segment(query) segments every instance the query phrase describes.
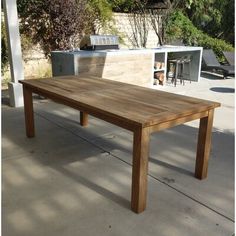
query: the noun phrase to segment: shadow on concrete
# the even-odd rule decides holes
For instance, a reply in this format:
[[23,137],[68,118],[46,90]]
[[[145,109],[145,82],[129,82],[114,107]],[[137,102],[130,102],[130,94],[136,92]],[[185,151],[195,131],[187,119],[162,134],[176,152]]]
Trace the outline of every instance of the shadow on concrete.
[[220,87],[213,87],[209,89],[212,91],[222,93],[235,93],[235,89],[234,88]]
[[178,172],[185,175],[194,177],[194,173],[183,168],[176,166],[170,164],[160,160],[150,157],[149,160],[151,162],[159,166],[160,166],[176,171],[174,172]]
[[[10,106],[10,99],[8,89],[3,90],[0,92],[2,92],[1,97],[1,104],[7,106],[11,107]],[[36,100],[37,102],[37,100],[41,101],[46,100],[44,101],[48,100],[44,97],[40,95],[34,94],[33,95],[34,102]]]
[[[122,153],[126,153],[130,158],[126,161],[130,161],[130,165],[133,162],[129,160],[132,156],[132,140],[133,142],[132,132],[123,129],[109,124],[110,123],[104,122],[96,123],[97,120],[90,116],[89,127],[81,127],[79,124],[79,116],[77,121],[69,118],[68,119],[69,115],[63,118],[55,114],[54,115],[51,109],[50,112],[37,110],[38,115],[41,115],[58,124],[63,128],[75,135],[86,140],[91,144],[97,146],[106,151],[116,156],[114,150],[118,150]],[[163,131],[152,135],[152,146],[158,145],[155,152],[151,153],[149,161],[160,166],[171,169],[182,174],[190,176],[194,176],[194,173],[188,170],[181,167],[181,163],[176,162],[177,166],[168,163],[169,157],[166,153],[167,146],[169,152],[173,151],[174,154],[180,156],[188,162],[189,156],[186,156],[185,152],[189,153],[194,147],[194,151],[196,147],[196,141],[198,129],[186,125],[182,125],[174,128],[167,132]],[[108,126],[107,125],[111,126],[108,133],[102,134],[100,135],[94,134],[93,129],[96,124],[99,128],[97,129],[101,131]],[[157,159],[159,155],[163,158],[168,162],[166,162],[160,159]],[[184,148],[176,150],[176,146]],[[37,135],[37,129],[36,132]]]
[[10,100],[9,96],[8,89],[3,89],[5,90],[1,90],[1,104],[3,105],[10,106]]
[[216,73],[218,74],[211,72],[205,71],[201,71],[201,77],[212,80],[223,80],[223,75]]
[[[8,119],[7,112],[3,110],[3,116],[5,115],[3,122],[3,131],[2,136],[12,144],[16,154],[22,152],[22,156],[29,155],[33,159],[41,164],[57,171],[66,177],[72,179],[78,183],[85,186],[106,198],[111,200],[125,208],[130,209],[130,204],[129,200],[95,183],[78,173],[72,172],[65,167],[76,162],[84,161],[92,156],[98,156],[105,151],[112,154],[115,149],[127,154],[128,158],[127,162],[132,162],[132,136],[129,132],[119,129],[117,133],[115,127],[110,131],[114,134],[113,138],[109,138],[105,135],[98,136],[91,141],[83,139],[83,137],[91,137],[94,135],[92,131],[93,127],[82,127],[74,120],[53,114],[54,110],[50,108],[49,112],[42,107],[36,110],[40,115],[35,114],[36,124],[36,137],[32,139],[28,139],[25,137],[23,108],[11,110],[15,114],[11,115],[11,119]],[[150,163],[160,167],[173,170],[182,175],[193,176],[191,169],[194,169],[195,159],[196,138],[198,129],[187,125],[181,125],[164,132],[160,132],[153,135],[151,141],[152,151],[150,154]],[[224,163],[233,162],[229,164],[233,169],[234,163],[233,156],[225,155],[225,150],[234,150],[234,135],[230,132],[219,132],[217,131],[213,133],[213,144],[212,159],[217,158],[221,168],[224,168]],[[221,191],[222,195],[220,198],[224,198],[228,185],[221,186],[219,182],[213,181],[217,183],[217,189],[221,188],[226,191]],[[99,130],[105,128],[107,123],[101,121]],[[217,196],[209,191],[207,194],[209,199]],[[11,147],[3,145],[3,149],[6,148],[5,152],[9,151]],[[111,170],[112,176],[117,170]],[[47,148],[51,145],[51,151],[49,152]],[[166,174],[160,178],[167,179]],[[109,181],[117,181],[115,177]],[[79,129],[75,136],[74,130]],[[16,129],[16,123],[21,124]],[[220,148],[224,142],[224,149]],[[65,106],[61,106],[62,112]],[[127,188],[127,186],[121,186],[121,188]],[[71,126],[67,126],[69,122]],[[173,155],[175,158],[173,162]]]
[[[59,127],[47,119],[45,120],[35,114],[36,133],[36,137],[28,139],[25,135],[23,108],[18,108],[10,110],[16,114],[8,120],[8,117],[4,117],[6,111],[3,111],[3,126],[4,126],[2,135],[11,143],[12,143],[15,155],[20,157],[29,156],[34,160],[45,166],[52,168],[64,175],[65,177],[69,178],[103,196],[127,209],[130,209],[130,199],[128,200],[117,194],[87,179],[78,173],[73,173],[65,167],[78,161],[82,161],[94,156],[99,156],[104,153],[104,150],[86,143],[83,139],[68,132],[63,127]],[[11,157],[4,157],[4,155],[8,150],[3,151],[3,160]],[[22,125],[17,125],[19,129],[13,127],[17,123]],[[46,125],[41,129],[39,123]],[[78,123],[71,121],[77,128]],[[72,136],[74,141],[70,143]],[[53,144],[51,148],[47,148],[51,144]],[[39,102],[44,101],[39,98]],[[5,149],[5,145],[3,143],[3,149]],[[59,129],[64,132],[58,132]],[[61,139],[63,144],[59,143]],[[82,130],[81,136],[83,136],[83,132]],[[69,151],[69,155],[67,151],[67,147]],[[79,142],[79,145],[75,144]],[[112,170],[113,174],[114,170]]]
[[55,169],[68,178],[70,178],[77,182],[78,183],[85,186],[90,189],[97,193],[114,202],[127,209],[130,209],[130,201],[114,193],[108,189],[105,188],[100,185],[96,184],[88,179],[84,177],[78,173],[74,173],[69,170],[68,170],[62,166],[53,167],[55,168]]

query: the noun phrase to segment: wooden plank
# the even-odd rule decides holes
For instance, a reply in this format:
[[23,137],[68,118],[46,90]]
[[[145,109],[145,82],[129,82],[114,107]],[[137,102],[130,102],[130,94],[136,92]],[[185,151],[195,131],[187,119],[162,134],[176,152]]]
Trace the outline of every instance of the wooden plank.
[[147,180],[148,168],[149,146],[149,141],[150,137],[149,128],[144,128],[142,129],[138,129],[134,132],[133,145],[133,158],[132,179],[132,183],[131,204],[131,208],[134,212],[139,213],[140,213],[145,210],[146,206],[147,190]]
[[70,76],[69,78],[61,77],[63,78],[55,79],[43,79],[33,80],[27,83],[29,85],[33,86],[53,92],[58,93],[65,93],[65,95],[69,96],[72,94],[78,94],[90,91],[108,89],[108,90],[117,88],[123,86],[121,83],[117,84],[113,83],[106,84],[106,86],[104,86],[104,81],[100,81],[102,80],[100,78],[96,79],[94,77],[90,79],[91,78],[88,78],[84,79],[77,76]]
[[[192,97],[187,96],[163,91],[156,90],[138,86],[130,85],[125,88],[130,91],[126,91],[131,95],[135,96],[145,94],[145,96],[149,97],[149,101],[150,100],[154,101],[155,96],[156,97],[155,101],[156,100],[162,99],[164,103],[165,100],[171,104],[173,104],[173,107],[175,106],[174,104],[177,102],[196,103],[205,103],[209,104],[214,105],[218,104],[218,106],[220,105],[219,103]],[[171,100],[172,102],[172,103],[170,102]]]
[[150,126],[150,133],[160,131],[165,129],[173,127],[178,125],[183,124],[190,121],[202,118],[208,116],[208,111],[204,111],[206,112],[202,112],[194,114],[188,116],[184,116],[179,118],[174,119],[171,121],[161,123],[157,125]]
[[[171,121],[183,117],[191,116],[192,114],[204,112],[212,108],[212,105],[197,103],[192,103],[186,104],[183,102],[178,105],[178,103],[174,101],[174,105],[163,106],[161,98],[157,97],[157,99],[153,98],[151,99],[146,92],[142,94],[138,94],[134,97],[135,94],[130,95],[128,91],[122,88],[120,88],[114,91],[106,91],[105,95],[102,92],[101,97],[105,97],[110,101],[114,100],[119,102],[126,109],[121,111],[127,115],[133,116],[142,120],[143,127],[151,126],[153,125],[162,123],[166,121]],[[131,110],[133,113],[136,109],[136,114],[132,114]],[[172,100],[168,102],[172,105]],[[128,113],[126,111],[128,107]],[[139,111],[142,109],[142,112]]]
[[213,123],[214,109],[210,110],[208,116],[206,117],[201,118],[200,122],[198,139],[197,150],[196,160],[195,171],[195,177],[199,179],[203,179],[207,177],[208,168],[208,164],[211,146],[211,142],[212,130]]
[[131,84],[134,84],[144,86],[150,85],[152,82],[152,72],[150,69],[152,66],[152,54],[141,54],[143,60],[140,60],[140,55],[120,55],[112,56],[108,54],[106,57],[82,57],[78,59],[78,70],[79,74],[88,75],[94,75],[112,80],[124,82]]
[[28,86],[23,86],[24,105],[25,119],[26,135],[30,138],[35,136],[34,121],[33,105],[32,96],[32,92],[31,90],[26,87]]

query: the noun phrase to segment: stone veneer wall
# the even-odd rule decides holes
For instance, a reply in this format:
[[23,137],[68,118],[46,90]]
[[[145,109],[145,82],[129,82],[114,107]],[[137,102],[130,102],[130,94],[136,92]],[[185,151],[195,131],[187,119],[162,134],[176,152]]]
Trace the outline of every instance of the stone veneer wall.
[[[121,44],[120,47],[123,48],[133,48],[134,46],[133,47],[131,40],[128,38],[132,38],[132,33],[133,35],[132,28],[129,17],[130,17],[130,15],[125,13],[113,13],[113,17],[114,21],[115,22],[111,23],[111,26],[116,28],[121,35],[124,41],[124,44]],[[149,23],[148,28],[147,47],[148,48],[153,48],[157,47],[158,43],[158,38],[156,35],[155,31],[153,30],[151,25]],[[101,34],[111,34],[110,31],[110,29],[106,30],[107,29],[102,29],[98,32]]]
[[51,76],[51,65],[50,60],[46,59],[44,54],[42,50],[41,51],[40,46],[36,45],[38,46],[35,46],[31,49],[26,52],[25,53],[23,57],[24,63],[23,61],[25,78],[34,78]]

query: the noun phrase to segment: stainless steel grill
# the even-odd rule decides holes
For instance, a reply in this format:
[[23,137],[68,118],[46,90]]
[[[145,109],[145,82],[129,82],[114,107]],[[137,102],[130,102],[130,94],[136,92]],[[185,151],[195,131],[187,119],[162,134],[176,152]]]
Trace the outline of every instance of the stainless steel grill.
[[87,35],[85,36],[84,36],[80,43],[80,49],[83,50],[97,50],[114,49],[119,49],[119,45],[118,36],[112,35]]

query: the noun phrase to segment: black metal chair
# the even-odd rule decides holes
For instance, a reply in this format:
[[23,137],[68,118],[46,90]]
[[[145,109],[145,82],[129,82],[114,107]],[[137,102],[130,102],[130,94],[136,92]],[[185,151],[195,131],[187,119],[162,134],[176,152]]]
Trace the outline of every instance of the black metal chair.
[[[191,64],[191,55],[187,55],[182,57],[176,58],[168,59],[168,66],[167,81],[168,79],[168,78],[172,78],[171,82],[174,83],[174,84],[176,88],[177,80],[178,79],[180,79],[180,83],[184,85],[185,85],[185,80],[187,79],[187,75],[188,75],[188,79],[190,82],[191,84],[191,68],[190,70]],[[187,68],[186,66],[187,64]]]
[[186,74],[187,76],[188,74],[188,79],[190,82],[191,84],[191,65],[192,57],[190,54],[185,56],[182,59],[182,72],[183,80],[184,82],[187,78]]

